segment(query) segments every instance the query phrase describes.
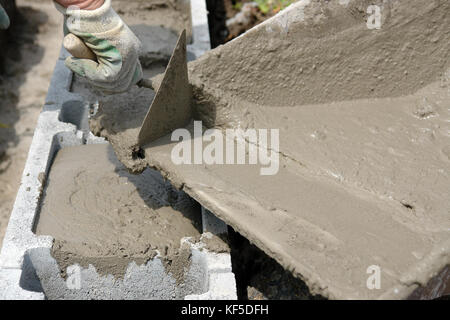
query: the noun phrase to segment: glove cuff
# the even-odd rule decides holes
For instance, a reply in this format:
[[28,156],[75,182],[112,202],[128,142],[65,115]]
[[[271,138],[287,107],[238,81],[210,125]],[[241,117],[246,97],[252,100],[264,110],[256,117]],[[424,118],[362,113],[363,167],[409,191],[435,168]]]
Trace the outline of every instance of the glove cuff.
[[120,27],[121,23],[121,19],[113,9],[111,5],[111,0],[105,0],[102,6],[93,10],[81,10],[74,8],[65,8],[57,3],[55,1],[55,8],[67,17],[67,21],[66,24],[70,32],[77,34],[78,33],[89,33],[93,34],[100,33]]
[[73,6],[67,8],[54,1],[54,6],[55,4],[56,9],[64,15],[69,16],[75,14],[77,14],[77,12],[83,16],[87,16],[91,15],[100,16],[107,12],[111,7],[111,0],[104,0],[104,2],[102,6],[96,9],[92,10],[84,10],[72,9],[71,7],[76,8],[76,6],[77,5]]

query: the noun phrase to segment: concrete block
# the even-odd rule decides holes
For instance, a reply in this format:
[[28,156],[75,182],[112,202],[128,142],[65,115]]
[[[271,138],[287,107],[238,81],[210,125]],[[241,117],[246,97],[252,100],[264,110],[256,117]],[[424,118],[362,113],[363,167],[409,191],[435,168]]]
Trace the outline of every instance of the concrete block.
[[182,284],[177,284],[175,279],[171,275],[166,273],[162,262],[158,257],[139,267],[135,262],[130,263],[125,274],[122,279],[116,279],[111,275],[103,276],[98,274],[95,268],[91,264],[87,269],[74,264],[67,269],[67,278],[63,279],[60,274],[60,270],[55,259],[51,256],[49,248],[37,248],[27,252],[28,269],[35,273],[47,298],[52,300],[67,299],[106,299],[110,300],[125,299],[183,299],[188,293],[203,292],[208,289],[207,269],[208,265],[204,261],[204,254],[194,253],[192,259],[190,268],[186,275],[186,281]]
[[235,281],[234,274],[230,273],[211,273],[209,279],[209,286],[211,290],[207,292],[200,295],[192,295],[186,296],[185,300],[237,300],[236,290],[236,285]]
[[193,43],[189,45],[187,49],[191,53],[195,55],[195,58],[199,58],[203,54],[211,49],[210,35],[209,32],[207,11],[206,4],[206,0],[191,0],[191,14],[192,18],[193,38]]
[[22,265],[24,254],[27,249],[41,247],[51,247],[53,240],[49,237],[36,237],[32,231],[34,226],[36,216],[46,177],[52,160],[52,156],[62,147],[70,145],[80,144],[81,140],[74,125],[62,123],[58,119],[58,111],[43,111],[40,116],[37,125],[22,178],[22,182],[19,189],[4,239],[2,249],[0,253],[0,268],[11,268],[20,269]]
[[74,100],[78,100],[83,101],[82,97],[70,92],[70,88],[72,81],[73,76],[71,71],[66,67],[64,61],[67,56],[67,51],[62,47],[60,55],[60,59],[57,60],[56,64],[47,95],[45,103],[43,110],[48,111],[59,110],[62,104],[67,101]]
[[38,292],[30,291],[23,289],[20,284],[22,274],[22,270],[18,269],[0,269],[0,300],[44,300],[45,296],[42,292]]
[[[204,255],[205,262],[207,266],[208,282],[208,291],[200,294],[192,294],[185,297],[186,300],[237,300],[237,293],[235,276],[232,270],[231,255],[228,253],[217,253],[209,252],[205,247],[204,243],[201,241],[193,245],[193,251],[202,252]],[[210,238],[214,236],[211,232],[205,232],[202,236],[202,238]],[[214,235],[226,235],[227,233],[222,232]],[[202,215],[208,211],[203,208],[202,207]]]

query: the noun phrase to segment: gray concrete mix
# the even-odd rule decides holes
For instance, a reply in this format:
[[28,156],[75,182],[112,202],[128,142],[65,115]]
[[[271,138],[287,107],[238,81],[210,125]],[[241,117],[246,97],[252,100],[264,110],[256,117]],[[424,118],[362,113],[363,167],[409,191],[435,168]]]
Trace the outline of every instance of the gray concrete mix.
[[68,266],[76,264],[87,268],[91,263],[99,274],[106,275],[110,274],[117,278],[122,278],[129,264],[134,261],[141,265],[160,254],[166,268],[179,282],[184,281],[184,269],[189,267],[189,251],[179,245],[184,237],[200,237],[201,229],[201,209],[185,194],[175,191],[156,171],[147,171],[140,175],[130,175],[118,161],[109,145],[105,144],[92,144],[63,148],[55,155],[42,198],[40,212],[35,231],[37,235],[49,235],[55,238],[52,252],[64,275]]
[[[208,128],[279,129],[280,146],[270,150],[279,155],[279,170],[276,175],[261,176],[259,165],[175,165],[170,154],[177,143],[167,136],[143,147],[140,157],[136,157],[136,136],[152,97],[142,88],[139,94],[148,99],[135,100],[132,94],[101,103],[99,114],[91,122],[91,129],[111,142],[119,158],[130,170],[138,172],[149,166],[158,170],[176,186],[186,192],[306,283],[312,292],[331,298],[382,299],[386,298],[403,299],[428,283],[450,264],[449,188],[450,156],[449,124],[450,82],[449,56],[450,4],[445,1],[402,0],[390,2],[361,0],[347,1],[316,1],[302,0],[228,44],[211,51],[189,65],[194,98],[194,118]],[[373,3],[381,6],[382,29],[368,29],[367,10]],[[372,290],[366,285],[373,265],[381,270],[381,288]],[[266,150],[263,144],[257,147]]]

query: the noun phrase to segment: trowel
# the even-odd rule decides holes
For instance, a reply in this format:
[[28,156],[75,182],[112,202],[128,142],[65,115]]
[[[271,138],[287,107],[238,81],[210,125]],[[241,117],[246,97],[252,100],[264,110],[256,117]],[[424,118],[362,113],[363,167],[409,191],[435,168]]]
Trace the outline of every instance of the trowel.
[[[138,145],[142,147],[162,137],[176,129],[183,127],[190,121],[192,113],[191,105],[192,101],[192,91],[188,78],[186,29],[180,35],[161,82],[156,80],[159,76],[149,79],[142,79],[136,84],[140,87],[152,89],[156,90],[156,94],[142,124],[138,137]],[[68,34],[64,39],[64,48],[76,58],[83,59],[97,60],[96,55],[86,45],[82,40],[73,34]]]

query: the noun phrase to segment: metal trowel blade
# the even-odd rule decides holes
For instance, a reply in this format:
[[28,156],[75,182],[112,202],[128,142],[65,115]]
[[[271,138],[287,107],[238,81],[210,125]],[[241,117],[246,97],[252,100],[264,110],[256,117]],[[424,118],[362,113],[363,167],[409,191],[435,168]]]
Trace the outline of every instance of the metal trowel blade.
[[180,35],[159,88],[141,127],[138,137],[138,142],[139,146],[144,146],[172,132],[173,130],[184,127],[191,120],[192,114],[192,91],[188,77],[186,38],[186,29]]

